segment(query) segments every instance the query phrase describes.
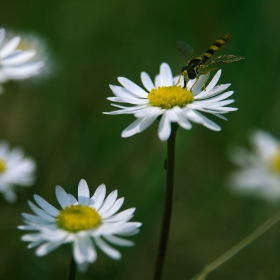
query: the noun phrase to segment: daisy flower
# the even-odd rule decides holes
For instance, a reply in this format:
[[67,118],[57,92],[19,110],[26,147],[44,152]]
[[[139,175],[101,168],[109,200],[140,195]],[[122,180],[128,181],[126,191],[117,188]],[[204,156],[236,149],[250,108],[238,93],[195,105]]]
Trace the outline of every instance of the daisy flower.
[[101,249],[105,254],[114,259],[120,259],[121,255],[119,252],[108,244],[109,243],[120,246],[132,246],[134,243],[118,236],[130,236],[138,233],[141,223],[137,222],[128,222],[133,216],[135,208],[128,209],[116,214],[124,202],[124,198],[117,199],[117,190],[110,193],[105,200],[106,188],[104,184],[100,185],[91,198],[86,181],[82,179],[79,183],[78,188],[78,200],[72,195],[67,193],[59,186],[56,187],[56,197],[62,209],[59,210],[50,204],[38,195],[34,195],[34,199],[41,208],[36,207],[32,202],[28,202],[35,215],[23,214],[25,224],[18,229],[36,231],[33,233],[27,234],[22,236],[22,240],[30,243],[28,248],[39,246],[36,251],[36,256],[43,256],[65,243],[72,243],[74,259],[79,266],[80,270],[85,271],[89,263],[95,262],[97,255],[95,245]]
[[224,92],[231,84],[216,85],[221,75],[221,69],[217,72],[207,87],[206,84],[209,74],[199,76],[198,80],[195,84],[195,79],[188,82],[186,88],[183,88],[183,78],[177,86],[179,76],[173,77],[171,70],[168,64],[162,63],[160,67],[160,73],[156,76],[154,84],[146,72],[141,72],[141,80],[146,90],[143,89],[128,79],[120,76],[118,80],[122,87],[113,85],[109,85],[115,96],[107,98],[108,100],[119,103],[126,103],[132,106],[123,106],[115,103],[111,104],[120,110],[104,113],[109,115],[128,114],[133,114],[137,119],[122,132],[122,137],[129,137],[143,131],[148,127],[159,117],[161,117],[158,130],[158,135],[161,140],[165,141],[169,138],[171,131],[171,123],[178,123],[183,129],[191,129],[192,125],[191,122],[198,123],[214,131],[220,131],[222,128],[199,112],[209,113],[225,120],[224,114],[238,109],[225,106],[235,101],[233,100],[224,100],[233,94],[233,91]]
[[42,68],[44,65],[44,61],[35,61],[32,59],[36,56],[36,51],[32,49],[30,50],[23,50],[19,49],[20,41],[21,43],[21,38],[17,36],[9,40],[5,40],[6,33],[4,29],[0,27],[0,84],[1,84],[10,80],[20,80],[25,79],[40,73]]
[[9,149],[9,145],[5,142],[0,142],[0,191],[8,202],[12,203],[16,201],[15,187],[18,186],[26,187],[32,185],[34,181],[34,174],[36,167],[35,162],[31,159],[25,157],[23,151],[19,148]]
[[230,155],[231,160],[237,165],[239,166],[239,170],[232,173],[229,179],[230,186],[235,192],[249,194],[263,198],[271,201],[280,200],[280,141],[268,133],[260,130],[256,130],[251,134],[250,141],[253,148],[252,153],[241,147],[232,148]]

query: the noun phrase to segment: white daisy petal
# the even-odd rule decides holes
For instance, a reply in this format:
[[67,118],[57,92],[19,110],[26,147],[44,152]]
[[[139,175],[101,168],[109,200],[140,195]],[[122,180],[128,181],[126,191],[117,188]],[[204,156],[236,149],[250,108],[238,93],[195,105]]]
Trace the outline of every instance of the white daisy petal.
[[127,102],[118,97],[109,97],[107,98],[106,99],[113,102],[120,102],[125,103]]
[[5,189],[5,192],[4,190],[3,195],[7,202],[11,203],[15,203],[17,199],[17,197],[15,193],[10,189],[9,190],[8,186],[7,184],[7,189]]
[[210,91],[203,90],[203,91],[194,97],[196,101],[197,100],[208,100],[208,98],[215,96],[219,94],[228,88],[231,84],[222,84],[224,85],[219,85],[215,87]]
[[37,248],[36,253],[37,256],[43,256],[49,253],[54,250],[61,245],[61,242],[51,242],[49,243],[45,243]]
[[36,55],[36,52],[32,50],[32,51],[21,52],[21,51],[2,60],[1,64],[4,66],[14,66],[19,65],[26,62],[31,59]]
[[[188,90],[191,90],[196,81],[196,79],[191,79],[193,80],[189,80],[186,87],[187,87]],[[182,77],[183,83],[184,85],[184,80]],[[193,93],[194,97],[195,96],[197,95]]]
[[250,137],[250,141],[253,146],[258,154],[264,159],[262,160],[268,161],[276,155],[278,151],[279,147],[279,141],[271,135],[268,133],[260,130],[256,130],[251,133]]
[[155,89],[155,87],[149,75],[145,72],[141,72],[141,79],[142,83],[144,86],[148,91],[149,93],[154,87]]
[[216,102],[222,100],[223,100],[229,97],[235,92],[231,91],[228,91],[230,92],[226,92],[218,96],[204,100],[203,102],[207,103],[210,102]]
[[32,226],[27,226],[23,225],[25,226],[18,226],[18,229],[25,230],[37,230]]
[[89,190],[88,186],[85,180],[83,179],[81,180],[80,180],[78,188],[78,200],[79,204],[84,205],[88,205],[89,203],[89,196],[90,198]]
[[7,43],[0,51],[0,55],[2,58],[6,58],[9,55],[16,49],[20,42],[20,37],[16,37],[14,38]]
[[155,80],[155,87],[158,88],[159,86],[163,86],[161,84],[161,77],[158,73],[158,75],[156,75]]
[[81,264],[85,262],[93,262],[96,258],[96,252],[92,246],[92,244],[88,237],[86,236],[77,236],[74,241],[73,253],[75,261],[79,264]]
[[[32,159],[25,157],[24,152],[20,148],[16,148],[10,149],[9,144],[4,141],[0,141],[0,160],[1,164],[0,181],[0,192],[9,203],[14,203],[17,199],[15,191],[17,188],[14,186],[22,187],[26,187],[30,186],[34,183],[35,179],[34,173],[36,169],[36,164]],[[0,81],[1,79],[1,58],[0,60]]]
[[76,198],[71,194],[67,194],[68,196],[69,201],[70,199],[71,204],[78,204],[78,202]]
[[151,125],[157,117],[158,116],[155,116],[151,117],[142,119],[138,119],[130,125],[122,132],[121,136],[125,138],[141,132],[143,131]]
[[[129,114],[137,113],[138,112],[142,110],[143,106],[139,105],[141,106],[137,106],[129,107],[124,109],[108,112],[103,112],[103,114],[112,115]],[[111,104],[111,105],[116,107],[117,104]],[[145,109],[146,106],[144,105],[145,111],[146,107]]]
[[182,87],[184,86],[184,80],[182,76],[183,75],[177,75],[179,76],[175,76],[173,79],[173,85],[178,85]]
[[119,259],[121,258],[121,254],[116,250],[110,246],[100,238],[98,237],[96,237],[94,238],[97,246],[106,254],[110,257],[114,259]]
[[158,135],[161,141],[166,141],[169,137],[171,133],[171,124],[167,114],[167,112],[165,112],[162,116],[159,127],[158,131]]
[[206,92],[207,92],[211,91],[218,82],[219,79],[221,75],[221,70],[218,70],[211,81],[207,86],[206,88]]
[[221,130],[220,126],[219,126],[212,121],[207,118],[201,114],[197,112],[195,113],[198,115],[200,115],[201,119],[201,124],[202,124],[206,127],[214,131],[219,131]]
[[116,213],[121,207],[124,201],[124,198],[119,198],[109,210],[102,214],[102,218],[104,219],[109,217]]
[[[134,104],[145,104],[149,101],[145,98],[139,99],[140,98],[136,96],[131,92],[125,88],[117,86],[111,85],[109,85],[109,86],[115,95],[123,102]],[[147,93],[146,96],[147,98]]]
[[266,200],[269,202],[273,202],[280,201],[280,167],[279,169],[280,155],[279,140],[268,133],[260,130],[254,130],[249,137],[253,148],[252,152],[240,147],[235,147],[230,150],[229,155],[232,162],[238,165],[239,169],[230,174],[228,182],[232,191],[241,195],[252,195]]
[[150,106],[152,107],[147,107],[141,110],[139,110],[134,114],[136,118],[143,118],[148,117],[148,118],[152,117],[156,117],[160,115],[162,111],[162,109],[158,107],[154,107]]
[[131,92],[135,95],[139,97],[146,98],[147,98],[148,93],[145,91],[140,87],[126,78],[122,77],[119,77],[118,80],[127,90]]
[[22,215],[26,220],[39,224],[45,224],[50,223],[40,217],[34,215],[26,214],[28,213],[23,213]]
[[220,131],[221,129],[221,127],[212,121],[205,117],[204,116],[205,120],[202,124],[206,127],[214,131]]
[[50,216],[48,213],[43,210],[42,210],[35,206],[32,202],[28,201],[28,203],[30,207],[34,212],[36,214],[44,220],[50,222],[55,222],[55,221],[54,217]]
[[[115,234],[125,236],[130,236],[136,234],[139,230],[138,228],[142,225],[141,223],[133,222],[127,222],[129,223],[121,224],[120,224],[111,229],[111,234]],[[105,233],[104,235],[106,235]]]
[[0,49],[2,46],[3,42],[5,38],[5,30],[2,28],[0,28]]
[[35,200],[42,209],[43,209],[49,214],[54,217],[56,217],[59,213],[59,212],[55,207],[50,204],[45,200],[39,196],[38,195],[34,195],[34,198]]
[[21,239],[23,241],[30,242],[41,241],[41,239],[42,239],[40,234],[26,234],[22,236]]
[[214,115],[217,117],[218,117],[226,121],[229,120],[227,118],[220,114],[216,113],[211,113]]
[[162,63],[160,67],[160,85],[163,86],[172,86],[173,84],[173,79],[171,70],[168,64],[166,63]]
[[[38,52],[32,48],[28,50],[21,50],[21,38],[17,36],[9,40],[5,39],[6,34],[3,28],[0,31],[0,93],[2,93],[3,89],[1,84],[10,80],[20,80],[24,79],[40,74],[42,69],[44,65],[44,61],[35,61],[35,57]],[[39,44],[33,44],[32,41],[34,40],[27,37],[23,39],[23,45],[29,46],[27,44],[33,45],[37,48]],[[8,200],[16,200],[8,193],[3,195],[6,196]]]
[[64,189],[59,186],[56,186],[55,192],[56,194],[57,199],[62,208],[64,208],[71,205],[71,201]]
[[114,204],[117,198],[118,193],[116,189],[115,191],[111,192],[105,200],[102,206],[100,207],[99,212],[101,215],[111,208]]
[[122,246],[133,246],[134,244],[134,242],[118,237],[111,235],[107,236],[103,236],[104,239],[111,243],[115,245]]
[[200,125],[203,121],[203,119],[200,113],[199,115],[198,112],[194,110],[188,109],[184,111],[184,116],[185,116],[193,122],[198,123],[200,123]]
[[45,232],[42,232],[41,237],[42,238],[45,240],[52,242],[63,242],[67,237],[67,233],[65,231],[59,230],[51,231],[49,230]]
[[118,222],[123,222],[129,220],[132,216],[135,210],[135,208],[132,208],[125,210],[115,215],[105,219],[103,220],[110,223],[115,222],[113,223]]
[[28,249],[30,249],[38,246],[44,243],[44,241],[43,240],[39,240],[39,241],[32,242],[28,245]]
[[204,91],[204,89],[203,86],[204,88],[209,77],[210,73],[207,73],[209,74],[199,76],[199,78],[197,82],[194,78],[195,82],[195,84],[192,88],[192,92],[194,96],[198,95],[201,91],[202,87]]
[[104,200],[106,193],[106,188],[104,184],[103,184],[99,186],[92,197],[91,196],[89,205],[92,207],[93,207],[98,210],[102,204]]
[[127,111],[135,111],[133,110],[137,111],[135,110],[146,108],[146,105],[138,105],[130,107],[126,107],[121,105],[112,103],[111,105],[115,107],[123,109]]
[[178,118],[178,124],[183,128],[188,130],[192,128],[192,124],[189,122],[187,118],[181,115],[179,115]]

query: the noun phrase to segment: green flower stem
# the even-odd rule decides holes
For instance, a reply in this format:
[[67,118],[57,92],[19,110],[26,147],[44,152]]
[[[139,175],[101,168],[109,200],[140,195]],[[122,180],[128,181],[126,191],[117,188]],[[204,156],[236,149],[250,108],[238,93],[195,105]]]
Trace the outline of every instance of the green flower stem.
[[166,251],[168,240],[170,225],[171,220],[172,204],[173,197],[174,181],[175,157],[175,147],[176,133],[178,126],[173,124],[171,134],[167,142],[167,156],[166,167],[167,171],[166,184],[166,194],[161,231],[160,243],[159,244],[157,259],[154,277],[154,280],[160,280],[161,278],[163,267]]
[[240,251],[260,236],[267,231],[271,227],[280,220],[280,212],[278,212],[278,213],[271,217],[256,230],[240,242],[234,246],[207,266],[199,273],[190,280],[205,280],[208,275],[211,272],[221,265]]
[[77,266],[73,256],[73,254],[71,254],[71,261],[70,265],[69,276],[68,280],[75,280],[76,276],[76,274]]

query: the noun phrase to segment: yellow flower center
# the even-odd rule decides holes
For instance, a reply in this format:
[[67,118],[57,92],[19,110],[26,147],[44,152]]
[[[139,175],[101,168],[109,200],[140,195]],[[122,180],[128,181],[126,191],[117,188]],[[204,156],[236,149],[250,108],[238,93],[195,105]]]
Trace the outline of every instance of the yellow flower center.
[[5,172],[6,170],[6,163],[4,159],[0,158],[0,174]]
[[94,228],[98,227],[101,223],[101,217],[97,211],[93,208],[92,208],[87,205],[72,205],[69,207],[64,208],[66,209],[60,210],[59,216],[58,214],[57,219],[57,223],[60,228],[65,230],[69,232],[76,233],[80,231],[88,230]]
[[180,86],[162,86],[164,87],[159,87],[156,89],[152,89],[148,95],[149,100],[150,100],[149,104],[153,106],[160,107],[163,109],[170,109],[176,106],[181,107],[181,108],[192,102],[194,98],[191,91],[189,91],[185,88],[183,88]]
[[280,176],[280,148],[277,153],[273,159],[271,163],[272,169],[274,172],[279,174]]

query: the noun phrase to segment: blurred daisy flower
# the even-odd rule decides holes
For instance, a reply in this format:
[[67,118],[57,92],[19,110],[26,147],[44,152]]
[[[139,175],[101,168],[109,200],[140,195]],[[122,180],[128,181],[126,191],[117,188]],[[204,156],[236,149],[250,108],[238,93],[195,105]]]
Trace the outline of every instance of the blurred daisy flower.
[[[31,77],[40,73],[44,65],[44,61],[38,61],[34,60],[36,54],[36,50],[32,49],[24,50],[20,49],[21,38],[17,36],[9,40],[5,39],[6,35],[5,29],[0,28],[0,88],[1,84],[10,80],[22,80]],[[1,87],[0,92],[1,94]]]
[[223,115],[224,114],[238,109],[225,106],[234,102],[234,100],[225,100],[233,94],[233,91],[224,92],[231,84],[216,85],[221,75],[221,69],[217,72],[209,84],[205,87],[209,74],[200,76],[198,81],[195,84],[195,79],[189,81],[186,88],[183,88],[183,78],[177,86],[179,76],[173,77],[171,70],[168,64],[162,63],[160,67],[160,73],[156,76],[154,84],[146,72],[141,72],[141,80],[146,90],[143,89],[128,79],[120,76],[118,80],[122,86],[109,85],[115,96],[107,98],[108,100],[119,103],[126,103],[133,106],[123,106],[114,103],[111,105],[121,109],[120,110],[104,113],[109,115],[128,114],[133,114],[137,119],[122,132],[122,137],[129,137],[143,131],[148,127],[159,117],[161,117],[158,130],[158,135],[161,140],[165,141],[169,138],[171,131],[171,123],[178,123],[183,129],[191,129],[192,125],[191,122],[198,123],[214,131],[220,131],[222,128],[199,112],[209,113],[222,119],[227,120]]
[[250,137],[250,141],[253,148],[252,153],[243,148],[239,147],[232,148],[230,152],[230,157],[233,162],[241,168],[230,175],[229,182],[233,190],[239,193],[251,194],[271,201],[280,199],[280,141],[268,133],[260,130],[255,130]]
[[86,181],[82,179],[78,186],[78,200],[72,195],[67,193],[59,186],[56,187],[56,197],[62,209],[58,210],[38,195],[34,195],[34,199],[41,208],[36,207],[32,202],[28,202],[35,215],[23,214],[25,225],[18,228],[20,229],[33,231],[33,233],[23,235],[22,240],[30,243],[28,248],[39,246],[36,251],[36,256],[43,256],[65,243],[72,243],[73,247],[73,255],[76,262],[79,266],[80,270],[85,271],[89,263],[95,262],[97,255],[95,245],[101,249],[105,254],[114,259],[120,259],[121,255],[118,251],[109,245],[108,242],[119,246],[132,246],[134,243],[118,236],[130,236],[138,233],[141,223],[137,222],[128,222],[133,216],[135,208],[128,209],[116,214],[124,202],[124,198],[117,199],[117,190],[110,193],[105,200],[106,188],[104,184],[100,185],[91,198]]
[[3,195],[7,201],[11,203],[16,201],[16,193],[15,195],[16,186],[20,186],[25,187],[32,185],[34,181],[34,174],[36,167],[35,162],[29,158],[25,158],[24,154],[20,148],[9,149],[9,145],[5,142],[0,142],[0,191]]

